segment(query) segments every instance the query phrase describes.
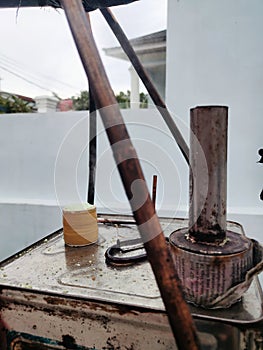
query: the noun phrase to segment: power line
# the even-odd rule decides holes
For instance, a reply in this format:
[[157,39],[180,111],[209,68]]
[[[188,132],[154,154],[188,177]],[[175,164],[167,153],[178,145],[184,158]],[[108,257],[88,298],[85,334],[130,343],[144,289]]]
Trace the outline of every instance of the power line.
[[[7,56],[6,54],[0,53],[1,59],[3,59],[9,64],[15,66],[16,69],[21,69],[25,71],[26,70],[28,75],[28,67],[25,66],[27,65],[22,64],[16,60]],[[62,85],[67,86],[71,88],[77,88],[77,87],[70,84],[62,81],[50,76],[37,72],[38,76],[40,75],[44,78],[50,80],[55,81]],[[31,69],[30,70],[30,75],[33,75]]]
[[32,81],[36,84],[38,84],[41,86],[42,86],[47,84],[43,84],[41,80],[36,77],[18,66],[17,65],[10,62],[4,58],[2,57],[0,57],[0,63],[2,68],[6,70],[10,71],[15,74],[20,76],[25,77],[26,75],[27,79],[28,79]]
[[[7,56],[6,54],[0,53],[0,59],[2,60],[2,64],[10,66],[7,68],[13,71],[17,70],[25,72],[27,76],[31,76],[34,81],[38,80],[39,81],[47,80],[49,81],[56,82],[61,85],[65,86],[72,89],[76,89],[79,90],[79,87],[74,86],[68,83],[62,81],[53,77],[40,73],[35,74],[30,70],[29,72],[28,67],[27,67],[16,60]],[[39,79],[39,75],[41,79]],[[21,73],[16,73],[19,74]]]
[[53,91],[48,88],[42,86],[36,83],[31,80],[26,78],[19,74],[14,72],[7,68],[2,66],[1,64],[0,67],[0,68],[19,78],[35,86],[44,90],[49,91],[53,93],[54,93]]

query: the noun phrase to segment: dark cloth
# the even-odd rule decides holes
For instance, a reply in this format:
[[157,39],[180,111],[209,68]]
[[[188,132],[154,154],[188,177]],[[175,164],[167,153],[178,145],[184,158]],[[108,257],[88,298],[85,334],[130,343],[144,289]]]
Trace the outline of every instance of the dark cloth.
[[259,161],[257,162],[259,163],[263,163],[263,149],[259,149],[258,152],[259,156],[261,157]]
[[83,0],[83,4],[86,12],[87,11],[88,12],[94,10],[98,8],[102,8],[120,5],[128,4],[138,0]]
[[[16,7],[14,8],[25,7],[35,7],[50,6],[56,8],[61,8],[61,5],[59,0],[0,0],[0,8],[11,7],[9,8]],[[139,1],[137,0],[82,0],[85,11],[87,12],[95,10],[99,8],[102,8],[114,6],[128,4],[135,1]]]

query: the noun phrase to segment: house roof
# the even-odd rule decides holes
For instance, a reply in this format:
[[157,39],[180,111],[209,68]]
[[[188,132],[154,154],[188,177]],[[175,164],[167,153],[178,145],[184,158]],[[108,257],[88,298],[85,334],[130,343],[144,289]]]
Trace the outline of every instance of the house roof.
[[26,102],[31,103],[35,103],[35,100],[33,98],[26,96],[14,93],[12,93],[4,91],[0,91],[0,95],[7,98],[7,97],[11,96],[15,96],[21,99]]
[[[166,53],[166,29],[161,31],[157,32],[131,39],[130,43],[138,56],[140,57],[141,61],[145,63],[150,60],[151,61],[165,61]],[[118,47],[104,48],[104,52],[109,56],[125,60],[129,60],[126,55],[120,46],[116,46]]]
[[[51,6],[56,8],[60,8],[61,6],[60,1],[58,0],[1,0],[0,3],[0,8],[9,8],[16,7],[14,8],[25,7],[34,7]],[[82,0],[84,7],[87,12],[90,11],[94,10],[98,8],[114,6],[126,4],[139,0]]]
[[26,96],[18,94],[14,94],[14,95],[23,100],[26,102],[30,102],[28,103],[32,102],[30,103],[35,103],[35,100],[33,98]]
[[131,44],[135,46],[145,44],[159,44],[159,46],[162,42],[165,46],[166,42],[166,30],[161,30],[163,31],[160,31],[146,35],[135,38],[130,40]]

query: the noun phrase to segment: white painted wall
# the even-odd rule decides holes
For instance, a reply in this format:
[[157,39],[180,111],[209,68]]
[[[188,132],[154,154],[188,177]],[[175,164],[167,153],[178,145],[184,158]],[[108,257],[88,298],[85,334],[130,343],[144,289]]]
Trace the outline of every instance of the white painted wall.
[[[182,177],[174,156],[178,152],[176,144],[158,111],[152,109],[132,110],[122,110],[122,112],[125,122],[143,168],[148,187],[151,192],[152,180],[153,175],[158,175],[157,204],[157,208],[162,215],[184,215],[185,206],[182,209],[182,203],[181,199],[183,196],[181,188]],[[108,141],[105,136],[105,131],[99,121],[100,136],[99,143],[99,156],[97,174],[97,195],[96,199],[97,205],[101,210],[106,210],[115,213],[130,213],[130,209],[117,170]]]
[[[63,140],[67,134],[78,122],[84,118],[83,127],[75,141],[78,144],[82,138],[86,137],[88,127],[87,112],[82,112],[68,113],[70,112],[59,113],[55,113],[43,114],[39,113],[31,114],[13,114],[0,116],[0,157],[1,161],[0,184],[1,202],[21,202],[34,203],[46,201],[52,203],[56,203],[56,196],[54,190],[54,169],[57,156]],[[87,155],[83,155],[82,162],[80,163],[81,175],[79,179],[81,187],[86,184],[87,164]],[[71,153],[65,161],[72,162]]]
[[[84,118],[83,127],[75,141],[75,145],[86,137],[88,128],[87,112],[78,112],[74,113],[67,113],[0,115],[0,160],[1,164],[0,181],[0,235],[1,239],[0,252],[0,260],[10,255],[58,229],[62,226],[61,214],[57,202],[54,181],[54,172],[57,156],[63,140],[67,134],[78,122]],[[79,163],[78,180],[81,197],[86,198],[87,160],[87,155],[84,151]],[[64,162],[66,169],[71,167],[74,161],[70,152]],[[64,173],[64,179],[70,175],[68,171]]]
[[[263,224],[263,202],[258,198],[263,186],[263,166],[256,163],[259,158],[258,149],[263,147],[262,131],[263,127],[263,106],[262,102],[263,80],[263,43],[262,39],[263,25],[262,17],[263,9],[263,2],[259,0],[250,1],[244,0],[205,0],[201,2],[193,0],[183,1],[170,0],[168,8],[167,59],[167,79],[166,94],[168,106],[178,117],[188,124],[190,108],[199,105],[229,105],[229,137],[228,160],[228,212],[230,217],[236,219],[245,218],[249,214],[256,214],[261,220],[257,227],[247,226],[248,233],[255,233],[261,236],[261,228]],[[182,160],[178,157],[178,164],[187,176]],[[188,192],[186,180],[183,184],[184,192]],[[189,136],[187,131],[184,136]]]

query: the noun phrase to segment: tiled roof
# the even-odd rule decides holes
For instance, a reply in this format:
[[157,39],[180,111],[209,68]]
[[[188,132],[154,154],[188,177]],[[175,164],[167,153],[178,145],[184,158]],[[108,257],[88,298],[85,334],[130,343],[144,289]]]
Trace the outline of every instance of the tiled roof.
[[[138,56],[142,59],[142,56],[146,57],[146,55],[158,55],[155,59],[159,60],[166,55],[166,30],[162,30],[154,33],[135,38],[129,40],[133,48]],[[104,52],[109,56],[122,59],[128,59],[121,47],[117,46],[118,47],[103,48]]]
[[138,45],[147,44],[162,43],[166,43],[166,30],[162,30],[162,31],[157,32],[146,35],[136,38],[130,40],[130,43],[135,46]]
[[3,91],[0,91],[0,95],[7,98],[9,96],[15,96],[21,99],[26,102],[33,103],[35,103],[35,100],[33,98],[26,96],[14,93],[7,92]]

